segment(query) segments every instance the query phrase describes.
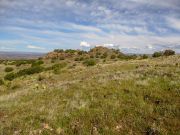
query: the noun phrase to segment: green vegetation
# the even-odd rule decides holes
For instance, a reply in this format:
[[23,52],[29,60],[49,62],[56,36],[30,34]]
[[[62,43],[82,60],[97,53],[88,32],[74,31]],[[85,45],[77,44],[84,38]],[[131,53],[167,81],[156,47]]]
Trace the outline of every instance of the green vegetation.
[[152,57],[158,57],[163,56],[163,52],[157,52],[153,53]]
[[3,78],[2,80],[0,77],[0,86],[4,84]]
[[155,57],[166,56],[175,55],[175,51],[171,50],[166,50],[163,52],[156,52],[151,56]]
[[28,75],[32,75],[33,74],[42,72],[44,69],[43,67],[39,66],[34,66],[32,67],[18,71],[16,74],[17,74],[17,77]]
[[17,77],[18,76],[14,73],[9,73],[5,75],[4,79],[7,80],[11,81]]
[[[180,94],[179,90],[180,86],[180,55],[174,55],[166,57],[152,58],[141,58],[144,56],[128,55],[122,54],[113,50],[108,50],[104,48],[98,48],[90,52],[78,54],[79,50],[73,54],[67,55],[63,61],[59,60],[59,55],[52,64],[51,58],[43,58],[39,60],[35,60],[27,61],[20,66],[16,67],[16,63],[21,61],[5,61],[0,64],[0,72],[2,77],[0,80],[0,134],[5,135],[81,135],[155,135],[178,135],[180,132],[179,128],[180,126],[179,116],[180,112]],[[15,71],[8,73],[4,70],[11,63]],[[98,49],[102,49],[99,54],[99,58],[90,58],[90,56],[96,56]],[[83,57],[83,61],[75,61],[75,58],[80,58]],[[116,61],[110,57],[116,55]],[[106,57],[103,56],[105,52]]]
[[165,50],[163,54],[165,56],[175,55],[175,51],[171,50]]
[[11,67],[6,67],[5,70],[5,72],[12,72],[14,69]]
[[34,62],[30,65],[33,67],[35,66],[39,66],[45,63],[41,60],[39,60]]
[[142,57],[143,59],[147,59],[148,57],[145,53]]
[[96,61],[93,59],[89,59],[87,60],[86,60],[82,63],[87,66],[92,66],[96,65]]
[[51,68],[55,74],[58,74],[62,68],[66,67],[67,64],[65,63],[57,63],[59,64],[54,64]]
[[111,59],[115,59],[116,57],[116,55],[111,55]]

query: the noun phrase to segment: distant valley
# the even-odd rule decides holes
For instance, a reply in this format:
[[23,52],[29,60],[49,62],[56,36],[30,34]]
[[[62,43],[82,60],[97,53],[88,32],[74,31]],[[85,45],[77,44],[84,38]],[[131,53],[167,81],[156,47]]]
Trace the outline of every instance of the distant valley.
[[0,55],[0,59],[35,59],[41,57],[45,55],[45,53],[41,53],[29,52],[2,52],[1,50]]

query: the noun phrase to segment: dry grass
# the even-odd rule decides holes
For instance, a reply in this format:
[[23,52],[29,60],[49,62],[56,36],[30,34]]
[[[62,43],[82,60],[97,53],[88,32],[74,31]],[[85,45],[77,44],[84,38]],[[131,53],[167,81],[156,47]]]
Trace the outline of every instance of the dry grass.
[[[61,70],[58,74],[54,74],[53,71],[45,71],[39,74],[17,78],[11,82],[6,81],[4,85],[0,87],[0,134],[4,135],[8,135],[12,134],[17,135],[36,135],[40,134],[47,135],[51,134],[74,135],[102,135],[137,134],[167,134],[178,135],[180,132],[179,128],[180,124],[179,120],[180,116],[180,56],[176,55],[177,56],[163,57],[154,59],[119,61],[109,61],[105,63],[100,63],[93,67],[87,67],[80,65],[70,68],[67,67]],[[0,65],[1,76],[5,74],[2,72],[4,65]],[[43,80],[39,80],[39,75],[43,76]]]

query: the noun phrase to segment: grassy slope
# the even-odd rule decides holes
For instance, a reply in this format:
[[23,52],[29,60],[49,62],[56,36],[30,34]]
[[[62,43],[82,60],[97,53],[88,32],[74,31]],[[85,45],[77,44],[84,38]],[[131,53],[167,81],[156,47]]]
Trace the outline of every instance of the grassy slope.
[[[58,74],[54,74],[50,71],[41,73],[41,75],[46,78],[42,81],[38,81],[39,74],[18,78],[4,86],[0,86],[0,134],[6,135],[15,134],[25,135],[30,134],[34,135],[41,134],[65,134],[69,135],[73,134],[82,135],[96,135],[101,134],[105,135],[132,134],[145,134],[153,132],[157,132],[163,135],[168,134],[172,134],[176,135],[180,133],[179,129],[180,125],[180,67],[176,63],[180,64],[180,56],[173,56],[167,58],[163,57],[155,59],[123,61],[118,61],[107,64],[100,64],[93,67],[86,67],[78,66],[74,68],[65,68]],[[1,65],[0,70],[3,71],[3,66]],[[0,75],[3,75],[2,71]]]

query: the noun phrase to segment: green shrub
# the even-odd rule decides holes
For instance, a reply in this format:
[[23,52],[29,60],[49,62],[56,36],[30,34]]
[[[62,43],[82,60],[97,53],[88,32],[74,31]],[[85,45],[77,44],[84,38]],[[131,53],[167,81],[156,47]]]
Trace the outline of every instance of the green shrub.
[[67,66],[67,63],[63,62],[65,63],[54,64],[51,68],[55,74],[59,73],[60,69],[61,69]]
[[17,89],[21,87],[20,84],[15,84],[11,86],[12,91],[13,90]]
[[18,67],[22,65],[29,64],[31,64],[35,62],[37,60],[17,60],[14,62],[14,66],[15,65]]
[[78,57],[73,60],[78,61],[79,61],[79,58]]
[[114,55],[110,55],[112,56],[109,58],[114,59],[116,58],[116,55],[112,54]]
[[78,55],[82,55],[88,52],[85,51],[80,51],[79,50]]
[[84,59],[84,57],[80,57],[79,60],[79,61],[83,61]]
[[102,54],[104,55],[101,56],[102,60],[103,58],[107,58],[108,54],[106,52]]
[[145,53],[142,57],[142,59],[147,59],[148,57]]
[[92,66],[96,65],[96,61],[93,59],[89,59],[87,60],[86,60],[82,63],[87,66]]
[[51,63],[55,63],[56,60],[52,59],[51,58]]
[[58,60],[64,60],[66,58],[62,56],[58,58],[60,59]]
[[161,52],[154,52],[152,56],[153,57],[159,57],[163,55],[163,53]]
[[175,51],[171,50],[165,50],[163,54],[165,56],[175,55]]
[[119,54],[117,57],[120,59],[126,59],[124,55]]
[[5,75],[4,79],[7,80],[11,81],[15,79],[17,76],[15,73],[9,73]]
[[2,80],[0,77],[0,86],[4,84],[3,78]]
[[90,58],[94,58],[94,56],[92,55],[90,55]]
[[55,49],[54,52],[61,53],[65,51],[62,49]]
[[26,69],[21,70],[18,72],[17,73],[18,78],[20,76],[29,75],[42,72],[44,69],[43,67],[39,66],[33,66],[35,67],[31,67]]
[[39,60],[34,62],[30,65],[32,66],[30,67],[39,66],[43,64],[45,63],[41,60]]
[[136,59],[137,57],[137,55],[135,54],[131,55],[128,55],[124,57],[127,59]]
[[45,76],[41,75],[38,76],[38,81],[41,81],[45,79]]
[[10,72],[14,70],[12,67],[6,67],[5,70],[5,72]]
[[72,49],[69,49],[65,50],[65,53],[71,53],[72,54],[76,52],[77,51]]

